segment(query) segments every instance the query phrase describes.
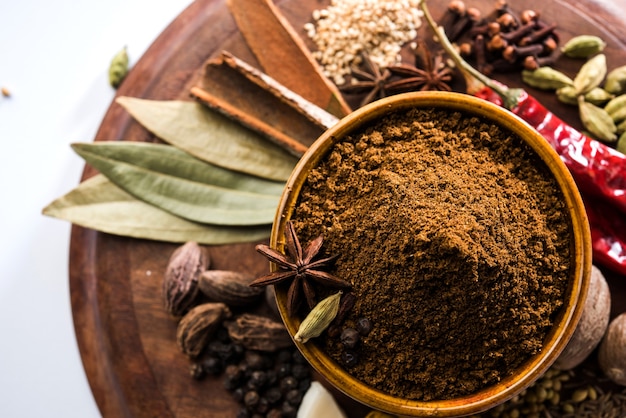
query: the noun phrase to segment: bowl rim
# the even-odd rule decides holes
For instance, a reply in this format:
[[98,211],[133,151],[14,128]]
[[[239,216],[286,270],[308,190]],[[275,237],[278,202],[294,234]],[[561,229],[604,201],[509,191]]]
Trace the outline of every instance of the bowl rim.
[[[302,344],[294,340],[295,345],[312,367],[333,386],[350,397],[375,409],[402,416],[457,416],[480,413],[508,400],[529,386],[553,364],[571,337],[581,316],[590,280],[592,257],[590,230],[582,199],[571,175],[559,156],[544,138],[532,127],[512,112],[482,99],[462,93],[429,91],[405,93],[387,97],[355,110],[321,135],[300,159],[287,182],[276,213],[270,238],[270,246],[282,251],[284,247],[284,233],[286,222],[291,218],[302,186],[310,169],[318,164],[332,147],[347,134],[372,121],[386,112],[406,110],[410,108],[447,108],[460,111],[487,119],[515,133],[534,150],[544,162],[556,180],[565,199],[571,222],[570,227],[573,239],[571,251],[572,259],[582,261],[574,264],[568,296],[565,308],[546,337],[544,349],[519,367],[521,374],[516,373],[471,395],[448,400],[420,401],[397,398],[371,387],[353,377],[324,353],[321,348],[311,343]],[[276,297],[279,313],[292,339],[301,320],[289,318],[286,312],[286,293],[276,288]],[[276,270],[276,265],[271,265],[272,270]]]

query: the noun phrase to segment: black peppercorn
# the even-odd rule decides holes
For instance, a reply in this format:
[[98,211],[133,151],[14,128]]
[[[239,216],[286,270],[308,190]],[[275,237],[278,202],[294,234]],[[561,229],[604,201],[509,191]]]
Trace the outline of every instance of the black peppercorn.
[[303,364],[296,364],[294,365],[293,365],[291,373],[293,377],[300,380],[301,379],[308,377],[310,373],[309,367],[307,365]]
[[258,402],[256,406],[255,411],[260,414],[265,414],[269,411],[270,407],[268,400],[264,397],[261,397]]
[[353,328],[345,328],[342,332],[340,338],[341,343],[347,348],[355,348],[359,341],[360,336],[357,330]]
[[264,394],[265,397],[270,404],[273,405],[277,404],[282,398],[282,394],[279,388],[277,387],[269,387]]
[[285,401],[282,406],[281,408],[282,416],[286,418],[295,418],[297,414],[297,408]]
[[294,389],[298,387],[298,381],[292,376],[288,376],[281,379],[280,384],[280,388],[282,392],[286,394],[288,391]]
[[282,413],[280,409],[272,409],[267,413],[266,418],[281,418],[283,417]]
[[262,354],[252,351],[246,351],[245,356],[245,362],[249,369],[254,370],[261,370],[266,368],[266,360]]
[[370,333],[372,329],[372,325],[371,321],[367,318],[359,318],[356,323],[356,329],[362,336],[366,336]]
[[244,404],[247,408],[252,409],[257,405],[260,399],[259,393],[253,390],[252,390],[245,393],[243,401],[244,401]]
[[344,365],[348,367],[351,367],[357,364],[358,360],[358,357],[356,353],[352,351],[348,350],[342,352],[341,359]]
[[230,365],[225,368],[224,374],[224,386],[226,390],[233,390],[239,386],[240,386],[243,380],[244,376],[244,372],[242,368],[236,365]]
[[292,359],[292,351],[288,349],[285,349],[278,352],[276,359],[277,363],[290,363]]
[[306,360],[298,350],[294,350],[292,354],[292,359],[293,363],[298,364],[306,364]]
[[224,369],[224,365],[221,359],[211,356],[205,359],[202,363],[202,367],[207,374],[215,376],[221,374]]
[[291,375],[291,364],[287,363],[283,363],[285,364],[280,364],[277,371],[277,376],[280,378],[285,377]]
[[266,372],[260,370],[256,370],[252,372],[252,373],[249,380],[248,381],[248,387],[253,388],[258,390],[259,389],[263,388],[267,381],[267,377]]
[[302,394],[298,389],[292,389],[286,393],[285,398],[286,401],[295,407],[296,407],[301,403],[303,395]]
[[271,386],[275,384],[278,380],[278,378],[277,374],[275,370],[268,370],[266,373],[266,386]]
[[243,388],[239,387],[232,391],[232,396],[235,401],[239,403],[242,403],[244,398],[244,392]]
[[311,379],[309,378],[304,379],[300,380],[298,387],[299,390],[304,393],[308,390],[311,384]]

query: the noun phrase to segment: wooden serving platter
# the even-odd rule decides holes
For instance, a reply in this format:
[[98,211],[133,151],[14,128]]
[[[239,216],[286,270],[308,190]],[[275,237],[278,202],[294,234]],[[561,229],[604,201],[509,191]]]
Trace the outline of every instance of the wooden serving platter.
[[[85,370],[99,409],[104,417],[234,417],[238,408],[218,379],[192,380],[188,373],[189,362],[175,344],[176,325],[163,308],[161,298],[161,281],[168,257],[178,245],[114,236],[75,226],[72,230],[70,256],[70,283],[72,308],[76,334]],[[201,75],[204,61],[226,50],[253,65],[258,64],[241,35],[223,0],[196,0],[162,33],[132,70],[118,91],[119,95],[161,100],[189,99],[189,90]],[[626,64],[626,12],[617,0],[589,0],[572,5],[560,0],[527,0],[525,7],[539,9],[544,17],[554,16],[562,36],[567,38],[581,33],[601,35],[608,44],[605,51],[610,67]],[[254,243],[210,247],[211,268],[237,270],[261,276],[268,268],[264,259],[254,251]],[[94,140],[124,140],[153,142],[157,140],[132,119],[119,105],[112,103]],[[327,6],[327,0],[276,0],[277,6],[308,43],[301,26],[309,20],[313,9]],[[626,279],[607,272],[613,294],[613,315],[625,311]],[[558,103],[551,94],[534,92],[548,107],[571,124],[580,128],[576,112]],[[352,417],[363,416],[368,409],[339,394],[338,399]],[[494,7],[490,0],[468,0],[467,4],[489,11]],[[442,14],[446,1],[431,1],[430,9],[436,18]],[[496,77],[511,86],[522,86],[518,75]],[[580,63],[563,62],[564,71],[574,74]],[[82,179],[90,177],[96,171],[86,166]]]

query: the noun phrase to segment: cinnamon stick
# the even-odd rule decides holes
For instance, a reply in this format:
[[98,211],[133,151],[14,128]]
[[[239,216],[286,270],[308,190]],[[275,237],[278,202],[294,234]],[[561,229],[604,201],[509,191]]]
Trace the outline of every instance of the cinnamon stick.
[[191,94],[196,100],[255,131],[282,147],[295,156],[301,156],[321,133],[337,122],[337,118],[293,92],[267,75],[225,51],[220,56],[207,62],[201,84],[191,89]]
[[227,0],[227,4],[247,44],[257,59],[265,73],[283,85],[319,107],[340,118],[351,112],[350,106],[346,103],[338,89],[323,73],[302,39],[274,4],[271,0]]

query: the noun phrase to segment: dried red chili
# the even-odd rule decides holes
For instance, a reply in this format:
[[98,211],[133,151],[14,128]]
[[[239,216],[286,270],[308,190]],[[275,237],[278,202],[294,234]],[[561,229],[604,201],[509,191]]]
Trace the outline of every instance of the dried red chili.
[[437,33],[437,38],[466,78],[468,93],[505,107],[535,128],[554,148],[570,171],[582,195],[591,229],[594,263],[602,265],[626,276],[626,175],[626,155],[584,135],[563,121],[547,109],[537,100],[522,89],[512,89],[487,77],[464,61],[452,46],[442,30],[435,23],[426,6],[425,2],[421,2],[424,16],[433,30]]

